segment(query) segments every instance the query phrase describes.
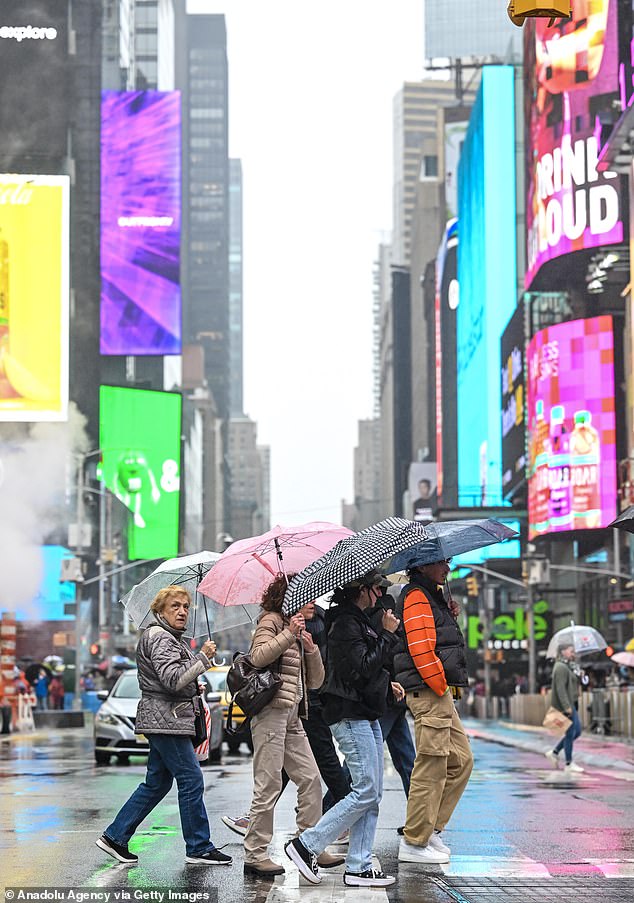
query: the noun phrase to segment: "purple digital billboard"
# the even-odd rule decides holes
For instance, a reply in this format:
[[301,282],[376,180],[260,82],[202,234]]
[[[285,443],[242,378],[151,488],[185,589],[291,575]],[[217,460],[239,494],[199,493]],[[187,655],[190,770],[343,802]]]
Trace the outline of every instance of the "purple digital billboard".
[[619,178],[614,172],[597,172],[602,126],[619,106],[618,0],[572,0],[572,15],[551,25],[544,19],[527,20],[524,27],[524,75],[525,81],[527,221],[527,268],[525,284],[528,289],[543,263],[568,253],[623,241],[624,231]]
[[180,238],[181,226],[181,109],[179,92],[138,91],[132,92],[104,91],[102,95],[101,120],[101,319],[100,348],[103,355],[155,355],[180,354],[181,348]]
[[546,534],[565,531],[604,528],[616,517],[616,442],[613,321],[610,315],[561,323],[540,331],[532,338],[527,351],[528,496],[529,539]]

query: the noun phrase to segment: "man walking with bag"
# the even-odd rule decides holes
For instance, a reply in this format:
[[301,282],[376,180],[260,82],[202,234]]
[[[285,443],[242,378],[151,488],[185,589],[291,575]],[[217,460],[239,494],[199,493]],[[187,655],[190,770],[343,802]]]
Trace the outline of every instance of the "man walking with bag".
[[456,620],[457,607],[451,609],[445,600],[442,589],[450,569],[448,561],[438,561],[408,570],[409,582],[401,592],[395,611],[403,626],[404,650],[395,655],[395,679],[406,689],[406,702],[414,718],[416,757],[411,777],[406,820],[398,855],[399,861],[427,864],[448,863],[451,851],[440,837],[466,786],[473,767],[472,753],[454,703],[468,683],[467,677],[464,639]]

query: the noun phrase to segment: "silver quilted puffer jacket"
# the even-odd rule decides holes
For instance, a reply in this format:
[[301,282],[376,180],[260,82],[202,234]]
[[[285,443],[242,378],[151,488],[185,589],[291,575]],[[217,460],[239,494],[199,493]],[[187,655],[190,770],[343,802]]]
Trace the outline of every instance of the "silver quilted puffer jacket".
[[135,732],[146,734],[163,734],[194,735],[194,715],[199,703],[196,678],[210,668],[211,663],[202,652],[194,654],[187,643],[182,640],[182,633],[163,622],[145,629],[138,644],[136,654],[139,683],[142,695],[137,711]]

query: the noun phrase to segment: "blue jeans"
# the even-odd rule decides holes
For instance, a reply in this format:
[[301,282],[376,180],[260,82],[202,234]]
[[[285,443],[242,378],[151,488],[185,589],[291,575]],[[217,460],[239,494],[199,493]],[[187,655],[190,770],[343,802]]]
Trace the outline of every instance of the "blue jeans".
[[105,836],[118,844],[126,845],[139,825],[168,793],[175,777],[177,783],[179,809],[183,836],[185,841],[187,855],[199,855],[215,848],[211,842],[208,818],[203,799],[204,785],[201,768],[194,752],[194,748],[190,737],[164,734],[147,734],[150,747],[145,781],[140,784],[104,832]]
[[378,720],[372,721],[347,719],[331,725],[331,730],[344,756],[351,774],[352,784],[350,792],[323,815],[317,824],[301,833],[298,838],[311,853],[318,855],[346,829],[350,829],[349,849],[346,861],[346,870],[352,872],[362,872],[371,868],[372,849],[383,790],[383,738]]
[[556,746],[553,751],[557,754],[563,749],[565,752],[565,758],[566,764],[572,763],[573,741],[580,736],[582,728],[577,709],[573,708],[571,716],[572,723],[563,737]]
[[393,764],[401,779],[406,798],[409,794],[410,781],[416,753],[406,715],[407,709],[398,706],[394,706],[389,708],[385,715],[379,721],[384,740],[387,744]]

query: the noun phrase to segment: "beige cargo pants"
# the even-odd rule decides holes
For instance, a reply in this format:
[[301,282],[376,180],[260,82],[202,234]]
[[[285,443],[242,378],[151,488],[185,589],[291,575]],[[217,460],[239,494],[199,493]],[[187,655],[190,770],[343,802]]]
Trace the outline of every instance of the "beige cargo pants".
[[442,830],[449,820],[466,786],[473,767],[473,758],[469,742],[455,708],[451,693],[448,689],[441,698],[426,686],[419,690],[407,692],[406,702],[414,718],[416,757],[411,777],[404,834],[405,840],[412,845],[425,846],[435,829]]
[[320,774],[303,727],[298,715],[298,708],[275,708],[268,706],[251,720],[251,729],[254,749],[253,760],[253,770],[254,784],[249,827],[244,840],[245,862],[254,864],[268,857],[268,846],[273,836],[274,818],[274,808],[282,788],[281,770],[285,769],[290,779],[298,788],[297,828],[299,832],[315,825],[322,815],[322,794]]

